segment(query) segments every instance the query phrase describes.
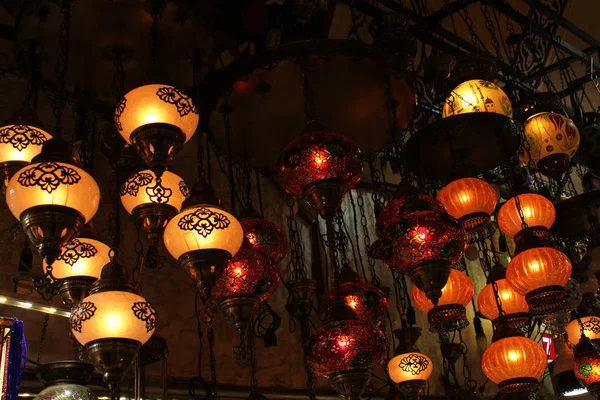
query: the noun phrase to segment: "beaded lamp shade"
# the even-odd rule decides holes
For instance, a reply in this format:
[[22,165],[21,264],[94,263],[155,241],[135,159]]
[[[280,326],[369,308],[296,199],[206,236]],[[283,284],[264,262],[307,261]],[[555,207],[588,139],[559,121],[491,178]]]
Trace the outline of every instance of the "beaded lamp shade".
[[347,191],[355,187],[362,177],[363,168],[360,149],[352,142],[341,134],[320,131],[302,135],[287,146],[279,156],[277,170],[280,183],[287,193],[297,197],[302,196],[305,189],[318,181],[329,180],[335,180],[341,182]]
[[127,212],[131,214],[136,207],[145,204],[163,204],[172,206],[178,212],[181,208],[183,202],[189,195],[189,189],[185,182],[177,175],[169,171],[165,171],[162,175],[160,181],[157,181],[155,173],[150,170],[143,170],[130,176],[120,188],[120,197],[123,205]]
[[[529,227],[543,227],[550,229],[556,217],[554,205],[547,199],[543,196],[531,193],[518,195],[520,207],[523,213],[524,220]],[[514,238],[522,229],[522,221],[516,203],[514,196],[502,205],[498,214],[498,223],[501,231],[509,237]]]
[[442,213],[446,212],[442,203],[432,196],[420,193],[416,193],[397,197],[392,200],[382,209],[377,218],[377,229],[379,232],[383,230],[387,223],[387,221],[394,220],[404,215],[420,211],[433,211]]
[[430,211],[425,211],[402,216],[383,222],[384,241],[390,243],[392,251],[383,253],[392,257],[384,260],[389,267],[399,272],[407,272],[413,266],[426,261],[445,260],[452,264],[458,261],[464,254],[466,240],[465,235],[457,220],[447,214]]
[[310,339],[306,356],[306,362],[313,372],[319,376],[328,377],[337,373],[361,369],[372,369],[381,364],[385,357],[387,348],[385,337],[381,331],[370,323],[357,320],[344,320],[342,321],[335,321],[320,327]]
[[507,96],[498,86],[491,82],[484,80],[475,80],[477,79],[464,82],[454,88],[445,101],[442,114],[443,118],[449,117],[455,115],[478,112],[484,112],[499,113],[512,119],[513,111],[511,103]]
[[229,297],[238,295],[249,296],[255,296],[261,301],[265,300],[275,291],[280,279],[278,269],[274,261],[267,255],[250,247],[243,246],[229,262],[227,266],[217,280],[211,294],[212,299],[218,302]]
[[362,281],[353,281],[341,283],[338,288],[334,287],[324,295],[321,301],[320,316],[323,321],[334,304],[334,300],[339,297],[343,298],[346,305],[357,315],[358,319],[372,324],[378,326],[384,321],[388,306],[388,302],[383,292],[378,288],[372,285]]
[[245,240],[245,245],[251,247],[268,255],[276,264],[284,258],[288,248],[287,238],[283,231],[276,225],[266,220],[259,218],[245,219],[240,221],[242,227],[244,232]]

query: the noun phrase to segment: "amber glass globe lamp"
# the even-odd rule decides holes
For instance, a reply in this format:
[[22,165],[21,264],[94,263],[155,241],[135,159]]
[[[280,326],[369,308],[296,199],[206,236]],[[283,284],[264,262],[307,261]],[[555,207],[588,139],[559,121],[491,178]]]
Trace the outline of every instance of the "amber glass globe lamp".
[[491,221],[490,216],[493,212],[496,206],[498,199],[497,194],[493,187],[483,180],[475,178],[463,178],[454,181],[445,186],[438,194],[437,198],[443,205],[448,214],[459,220],[462,228],[467,234],[468,241],[472,242],[480,235],[487,237],[490,233]]
[[182,147],[194,134],[199,122],[199,112],[188,93],[178,88],[164,84],[148,84],[136,88],[128,92],[118,103],[114,114],[115,126],[126,142],[131,144],[151,169],[160,174],[165,170],[167,163],[173,159]]
[[286,192],[296,197],[304,197],[321,216],[326,217],[334,215],[347,192],[356,186],[362,177],[363,169],[360,149],[345,136],[327,131],[319,127],[309,127],[307,132],[289,144],[280,154],[277,165],[277,171],[280,183]]
[[[508,318],[520,325],[519,321],[526,323],[529,319],[528,313],[529,307],[524,296],[515,291],[505,278],[496,280],[498,297],[501,299],[502,310],[506,315],[502,318]],[[492,283],[488,283],[480,292],[477,299],[477,307],[483,316],[493,322],[500,317],[498,306]]]
[[550,229],[556,217],[554,205],[547,199],[543,196],[531,193],[517,195],[524,219],[520,217],[515,198],[515,196],[502,205],[498,214],[498,222],[500,230],[506,235],[513,239],[523,229],[523,219],[527,225],[531,228],[535,228]]
[[241,219],[240,221],[244,234],[244,244],[253,248],[269,256],[275,263],[279,263],[286,255],[288,248],[288,242],[285,234],[278,226],[271,222],[257,216],[253,218]]
[[[583,328],[584,333],[587,338],[597,343],[600,338],[600,318],[596,316],[586,316],[580,318]],[[573,346],[577,345],[582,338],[581,329],[581,325],[576,318],[567,325],[566,330],[568,338],[568,342]]]
[[506,270],[506,279],[516,292],[525,296],[532,315],[546,315],[560,310],[563,299],[567,296],[564,287],[571,275],[572,267],[568,257],[561,251],[548,247],[530,249],[520,253],[511,260]]
[[481,364],[482,369],[487,378],[499,385],[500,392],[505,393],[514,393],[533,390],[539,385],[538,379],[542,376],[547,366],[547,360],[545,352],[540,345],[531,339],[519,336],[514,336],[501,339],[494,342],[487,348],[482,357]]
[[144,170],[132,174],[123,184],[120,189],[120,197],[125,210],[134,216],[137,227],[147,234],[152,243],[156,243],[160,239],[167,224],[180,210],[183,202],[189,194],[189,189],[185,182],[177,175],[169,171],[165,171],[159,179],[152,170]]
[[33,159],[33,163],[21,169],[12,177],[7,186],[6,199],[8,207],[14,216],[21,221],[21,224],[31,243],[37,247],[40,254],[49,265],[59,256],[61,247],[76,237],[82,225],[90,220],[95,214],[99,206],[100,190],[93,177],[78,166],[72,156],[70,145],[60,138],[54,138],[44,143],[42,152]]
[[465,306],[471,301],[474,293],[474,287],[472,282],[467,275],[455,269],[451,269],[448,281],[441,291],[441,296],[438,301],[437,307],[429,300],[426,294],[415,285],[412,290],[411,296],[414,304],[418,309],[427,314],[432,331],[441,332],[463,328],[468,325]]
[[522,147],[520,151],[520,157],[523,163],[537,169],[546,176],[559,180],[566,171],[579,146],[580,138],[578,129],[572,120],[558,113],[552,112],[542,112],[531,117],[526,121],[524,126]]
[[506,94],[495,84],[485,80],[473,79],[462,83],[452,90],[450,94],[446,99],[443,107],[442,116],[444,118],[462,114],[484,112],[497,113],[512,119],[513,113],[512,105]]
[[92,362],[103,374],[104,381],[111,386],[119,383],[138,353],[140,348],[153,334],[157,325],[157,315],[155,310],[147,300],[138,293],[135,285],[128,279],[125,268],[114,259],[103,268],[100,279],[91,286],[90,295],[82,300],[71,312],[70,322],[73,335],[81,344],[85,346],[89,357]]
[[44,143],[51,138],[51,135],[43,129],[39,120],[34,110],[29,107],[23,107],[15,113],[14,117],[5,122],[0,128],[0,189],[4,192],[10,179],[16,172],[30,163],[34,157],[38,155],[41,151]]

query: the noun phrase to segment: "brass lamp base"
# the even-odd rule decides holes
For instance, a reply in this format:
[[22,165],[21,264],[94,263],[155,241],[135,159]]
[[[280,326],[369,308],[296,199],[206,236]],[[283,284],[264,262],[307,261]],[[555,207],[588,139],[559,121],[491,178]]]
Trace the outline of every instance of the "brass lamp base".
[[69,207],[56,205],[44,205],[31,207],[22,212],[20,216],[20,220],[23,228],[30,242],[37,248],[39,253],[50,266],[60,254],[60,250],[62,246],[76,237],[85,220],[82,214],[76,210]]
[[253,296],[247,296],[242,295],[238,296],[233,296],[220,301],[219,305],[228,320],[238,332],[243,333],[248,325],[251,318],[258,308],[260,303],[259,299]]
[[111,339],[101,339],[90,342],[86,345],[88,355],[93,364],[103,373],[103,379],[107,384],[112,385],[120,383],[125,373],[132,363],[138,354],[141,344],[140,342],[129,339],[109,338]]
[[370,372],[365,369],[358,369],[354,370],[346,371],[334,374],[329,377],[331,383],[335,389],[344,399],[351,400],[360,400],[361,396],[367,388],[370,378]]
[[179,127],[170,124],[162,123],[153,123],[140,126],[131,133],[130,138],[131,144],[141,158],[157,176],[161,176],[166,169],[168,163],[173,160],[182,147],[185,141],[185,136]]
[[419,398],[419,395],[425,386],[426,384],[426,380],[408,380],[410,381],[405,381],[398,384],[398,389],[400,393],[402,393],[407,400],[415,400]]
[[446,260],[432,260],[420,264],[413,268],[409,272],[409,276],[413,283],[422,291],[423,291],[431,302],[436,305],[442,293],[442,289],[447,283],[450,273],[451,264]]
[[479,240],[482,240],[490,237],[495,232],[495,228],[492,224],[490,215],[484,212],[479,212],[466,215],[460,218],[459,221],[461,227],[465,232],[468,243],[472,244]]
[[561,153],[557,153],[546,156],[538,161],[537,166],[538,170],[544,175],[551,178],[556,181],[560,181],[562,177],[569,167],[570,157],[566,154]]
[[468,326],[469,323],[466,317],[466,310],[464,306],[457,304],[448,304],[450,305],[437,306],[430,310],[427,315],[430,323],[430,331],[440,333],[449,332],[462,329]]
[[30,163],[23,161],[7,161],[0,163],[0,190],[3,194],[6,193],[6,188],[10,180],[15,173]]
[[62,283],[59,289],[59,294],[64,304],[71,308],[76,305],[89,295],[89,291],[92,284],[97,280],[95,277],[83,276],[75,276],[62,279]]
[[347,190],[346,186],[340,181],[336,179],[323,179],[317,181],[303,189],[303,196],[315,211],[323,218],[332,218],[336,213],[342,202]]
[[132,211],[136,226],[144,232],[152,243],[157,244],[160,240],[167,224],[178,212],[176,208],[168,204],[149,203],[136,206]]
[[90,380],[94,371],[94,366],[89,363],[78,361],[61,361],[42,365],[37,374],[38,379],[46,386],[48,386],[60,383],[69,383],[73,384],[86,385]]
[[185,253],[179,257],[178,261],[187,273],[196,283],[207,300],[210,296],[210,292],[216,280],[225,268],[231,256],[229,252],[219,249],[208,249],[204,250],[198,250]]
[[538,388],[539,384],[538,380],[534,378],[516,378],[500,382],[498,385],[500,393],[512,393],[510,394],[529,393]]
[[529,313],[534,316],[543,316],[560,311],[567,295],[565,289],[561,286],[546,286],[527,293],[526,297],[526,301],[529,306]]

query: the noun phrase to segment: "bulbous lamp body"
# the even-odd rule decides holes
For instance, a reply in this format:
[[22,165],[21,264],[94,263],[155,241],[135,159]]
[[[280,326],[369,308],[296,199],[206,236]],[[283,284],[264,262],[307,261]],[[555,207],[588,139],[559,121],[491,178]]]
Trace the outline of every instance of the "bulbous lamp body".
[[96,399],[91,390],[85,386],[73,383],[57,383],[59,384],[54,384],[45,388],[37,394],[34,400],[92,400]]
[[156,174],[150,170],[145,170],[132,174],[120,188],[120,196],[122,204],[128,213],[132,214],[135,208],[142,205],[153,204],[162,204],[171,206],[176,212],[180,211],[183,202],[189,195],[189,189],[185,182],[177,175],[169,171],[165,171],[162,175],[160,182],[157,183]]
[[[466,306],[472,299],[474,292],[474,287],[472,282],[467,275],[455,269],[451,269],[448,281],[442,290],[442,295],[438,302],[438,306],[453,305],[457,305]],[[427,313],[434,308],[433,303],[427,298],[426,294],[415,285],[412,289],[411,297],[415,306],[424,313]]]
[[119,102],[115,111],[115,126],[123,138],[129,143],[131,134],[137,129],[146,125],[160,123],[175,126],[184,134],[186,143],[194,134],[199,122],[199,113],[190,96],[180,89],[164,84],[150,84],[135,88],[127,93]]
[[108,245],[98,240],[82,237],[78,237],[65,245],[62,249],[60,255],[52,265],[53,269],[53,276],[58,279],[63,279],[78,276],[92,277],[98,279],[103,267],[110,261],[109,254],[110,249]]
[[521,380],[525,382],[529,382],[533,385],[537,385],[537,381],[544,372],[547,366],[547,360],[546,355],[541,346],[531,339],[523,337],[516,336],[502,339],[492,343],[486,350],[482,356],[481,365],[483,371],[487,378],[500,385],[500,391],[510,391],[510,386],[503,385],[503,383],[516,382],[512,380]]
[[416,212],[425,211],[432,211],[442,213],[446,212],[441,202],[437,199],[429,195],[418,193],[400,196],[393,199],[380,211],[377,220],[377,228],[378,232],[382,232],[386,225],[388,225],[388,221],[396,220],[402,216]]
[[385,337],[382,332],[371,324],[357,320],[345,320],[328,323],[320,327],[310,339],[306,356],[306,363],[315,374],[324,377],[330,377],[335,374],[355,370],[370,370],[381,364],[385,357],[387,347]]
[[334,305],[334,300],[339,297],[343,298],[345,303],[356,315],[358,319],[372,324],[375,326],[379,326],[385,318],[386,313],[388,309],[388,302],[383,292],[375,286],[362,281],[343,282],[339,286],[339,290],[335,287],[325,294],[320,302],[321,306],[319,313],[322,320],[325,320],[330,310]]
[[487,81],[474,79],[462,83],[452,90],[450,94],[446,99],[443,109],[442,116],[444,118],[456,115],[478,112],[488,112],[502,114],[512,119],[513,111],[511,103],[506,94],[494,83]]
[[[531,193],[518,195],[518,197],[525,221],[529,227],[543,227],[550,229],[556,217],[556,212],[552,203],[543,196]],[[522,230],[522,222],[517,209],[515,198],[513,197],[506,202],[500,209],[498,216],[498,222],[500,230],[509,237],[514,238],[516,234]]]
[[26,164],[30,163],[33,158],[40,153],[44,142],[51,138],[50,134],[44,130],[36,126],[29,124],[22,123],[14,124],[10,123],[0,127],[0,163],[11,162],[22,162]]
[[388,372],[391,379],[396,383],[400,383],[415,380],[428,380],[433,371],[433,363],[429,356],[417,351],[400,354],[394,357],[388,362]]
[[275,290],[280,280],[278,268],[275,262],[267,255],[250,247],[242,247],[230,261],[225,269],[218,278],[211,292],[211,297],[214,301],[219,302],[227,298],[234,296],[252,296],[258,298],[260,302],[266,300]]
[[[595,341],[596,339],[600,339],[600,318],[595,316],[587,316],[580,318],[583,325],[585,336],[589,339]],[[566,330],[568,336],[568,340],[571,345],[574,346],[578,344],[581,338],[581,331],[580,324],[576,318],[567,325]]]
[[279,263],[286,255],[288,248],[288,244],[286,236],[282,230],[278,226],[271,222],[260,218],[254,218],[252,219],[244,219],[240,221],[245,237],[245,243],[249,246],[268,255],[275,263]]
[[[500,279],[496,281],[498,294],[502,303],[502,310],[508,315],[529,312],[529,307],[524,296],[516,292],[508,282],[506,279]],[[492,284],[487,284],[480,292],[477,299],[477,306],[479,311],[488,319],[492,321],[499,317],[499,312]]]

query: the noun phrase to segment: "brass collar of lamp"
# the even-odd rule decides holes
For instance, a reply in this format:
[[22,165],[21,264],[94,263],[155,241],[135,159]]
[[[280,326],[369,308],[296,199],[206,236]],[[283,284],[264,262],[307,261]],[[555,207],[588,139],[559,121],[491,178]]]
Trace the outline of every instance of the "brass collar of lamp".
[[416,266],[410,269],[409,274],[410,279],[416,287],[426,294],[427,297],[435,306],[442,295],[442,290],[448,281],[451,270],[451,265],[449,261],[440,259],[423,262]]

